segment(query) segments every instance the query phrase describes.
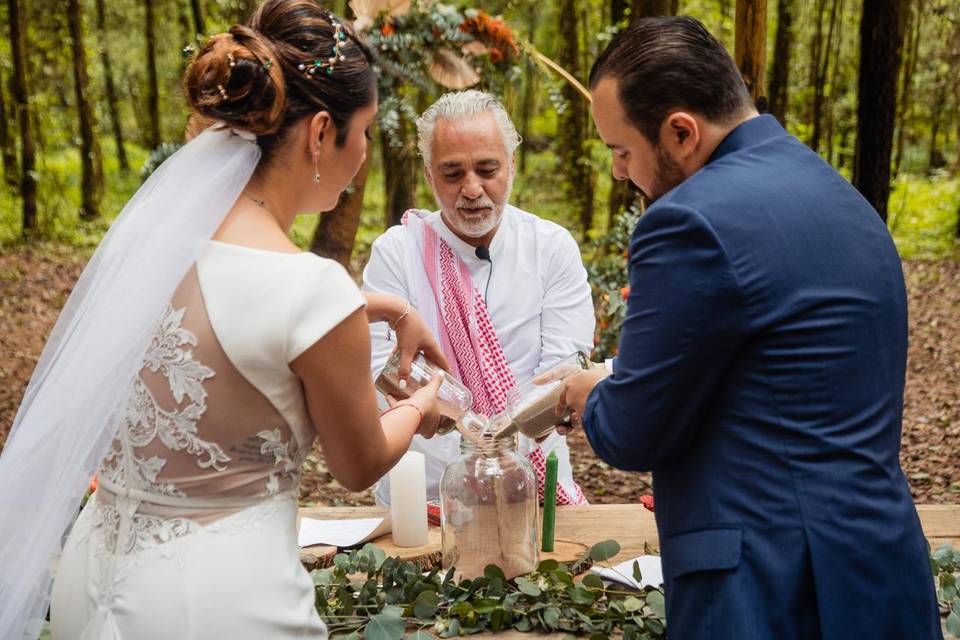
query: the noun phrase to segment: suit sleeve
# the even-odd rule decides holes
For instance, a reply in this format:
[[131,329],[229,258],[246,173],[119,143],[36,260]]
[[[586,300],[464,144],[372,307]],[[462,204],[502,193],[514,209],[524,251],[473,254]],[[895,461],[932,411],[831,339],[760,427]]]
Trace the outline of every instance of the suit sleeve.
[[639,471],[652,469],[680,454],[698,434],[700,420],[716,389],[733,360],[746,331],[746,309],[731,262],[714,231],[697,211],[666,202],[653,206],[641,219],[630,245],[630,291],[613,375],[596,385],[587,400],[583,418],[584,431],[597,454],[608,463],[620,469]]

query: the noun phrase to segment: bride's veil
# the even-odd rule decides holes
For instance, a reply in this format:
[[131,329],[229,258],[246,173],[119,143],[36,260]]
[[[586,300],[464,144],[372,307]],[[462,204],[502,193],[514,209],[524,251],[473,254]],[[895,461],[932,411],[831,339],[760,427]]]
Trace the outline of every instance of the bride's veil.
[[0,458],[0,639],[38,636],[47,610],[53,571],[63,540],[77,513],[84,490],[118,427],[119,415],[161,312],[251,177],[261,153],[249,134],[215,126],[200,134],[159,167],[123,209],[81,275],[58,320],[38,362]]

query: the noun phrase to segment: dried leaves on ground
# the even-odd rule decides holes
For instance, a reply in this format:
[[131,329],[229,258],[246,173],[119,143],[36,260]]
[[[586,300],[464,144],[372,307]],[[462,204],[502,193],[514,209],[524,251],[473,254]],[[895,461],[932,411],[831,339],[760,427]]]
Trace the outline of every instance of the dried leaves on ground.
[[[910,303],[910,347],[904,408],[902,464],[917,503],[960,503],[960,261],[936,261],[908,261],[904,263]],[[0,446],[5,439],[33,368],[56,317],[84,264],[86,255],[54,244],[12,249],[0,257]],[[636,474],[612,469],[594,455],[581,432],[568,438],[574,472],[589,500],[595,503],[633,502],[651,491],[649,474]],[[309,457],[302,478],[301,499],[322,505],[357,505],[373,503],[371,492],[348,492],[331,476],[319,451]]]

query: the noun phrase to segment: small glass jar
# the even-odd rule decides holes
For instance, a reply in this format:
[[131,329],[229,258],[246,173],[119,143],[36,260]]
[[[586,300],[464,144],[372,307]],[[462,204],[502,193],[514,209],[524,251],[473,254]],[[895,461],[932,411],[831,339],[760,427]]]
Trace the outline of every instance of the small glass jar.
[[405,399],[424,386],[436,375],[444,376],[438,393],[440,414],[453,420],[440,423],[437,433],[442,435],[451,431],[461,422],[471,409],[473,401],[472,392],[447,372],[427,360],[421,353],[412,361],[410,374],[401,390],[399,372],[400,354],[398,350],[388,360],[375,382],[375,386],[381,393],[390,395],[398,399]]
[[[556,414],[556,407],[564,388],[564,381],[573,373],[592,368],[592,363],[586,354],[578,351],[565,358],[547,370],[512,388],[507,394],[505,411],[490,418],[492,428],[499,438],[510,436],[518,432],[534,439],[545,437],[551,433],[561,419]],[[562,418],[569,418],[569,414]]]
[[488,436],[477,443],[463,438],[460,445],[461,454],[447,465],[440,482],[442,542],[442,562],[444,570],[454,567],[457,578],[475,578],[483,575],[485,566],[495,564],[501,567],[508,578],[534,571],[538,561],[538,514],[537,481],[534,470],[526,458],[517,452],[515,437],[494,439]]

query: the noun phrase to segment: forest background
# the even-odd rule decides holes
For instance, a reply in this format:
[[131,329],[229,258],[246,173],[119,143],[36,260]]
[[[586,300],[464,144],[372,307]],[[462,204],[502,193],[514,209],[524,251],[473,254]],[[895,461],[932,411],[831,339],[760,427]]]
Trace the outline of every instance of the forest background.
[[[758,104],[851,180],[885,218],[903,258],[912,311],[902,461],[917,502],[957,502],[960,495],[960,73],[960,3],[942,0],[479,0],[477,4],[432,2],[402,13],[371,13],[368,36],[382,56],[381,107],[372,151],[355,184],[332,213],[298,218],[291,233],[298,245],[339,260],[359,276],[373,240],[408,207],[435,208],[416,155],[413,119],[442,92],[470,81],[501,96],[523,137],[512,203],[565,226],[579,239],[593,288],[598,318],[596,357],[614,352],[626,281],[624,250],[640,207],[627,185],[611,181],[608,154],[590,121],[587,101],[556,67],[584,84],[591,63],[617,30],[639,15],[684,14],[699,18],[733,53]],[[182,142],[187,113],[179,82],[192,48],[251,14],[255,0],[1,0],[0,21],[0,447],[45,339],[81,268],[114,217],[150,171]],[[578,434],[570,438],[575,471],[592,501],[630,501],[649,491],[649,477],[608,469]],[[308,459],[301,499],[322,504],[369,504],[369,493],[348,494],[329,474],[319,451]],[[352,18],[358,17],[345,0],[331,0],[328,8]],[[376,0],[360,0],[354,8],[376,7]]]

